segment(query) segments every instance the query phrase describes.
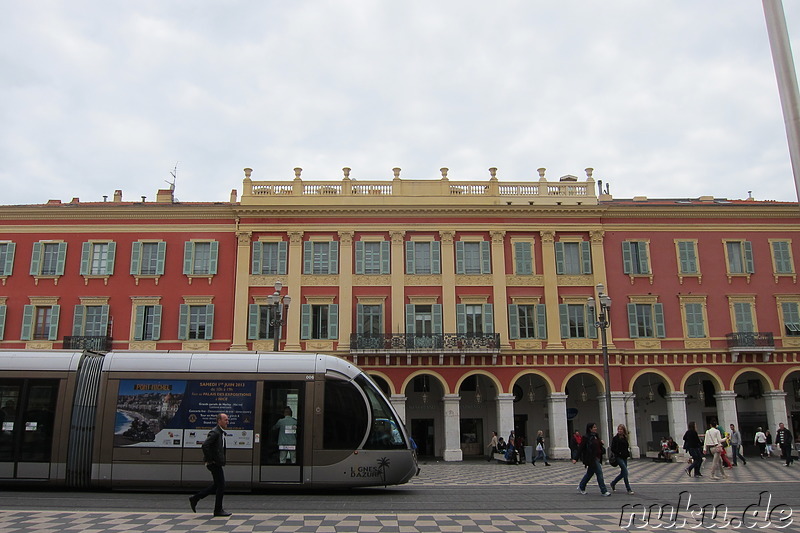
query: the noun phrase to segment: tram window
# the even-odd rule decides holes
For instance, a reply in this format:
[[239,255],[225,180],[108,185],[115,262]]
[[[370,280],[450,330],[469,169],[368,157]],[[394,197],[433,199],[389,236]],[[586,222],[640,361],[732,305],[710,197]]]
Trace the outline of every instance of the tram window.
[[302,423],[304,382],[295,382],[282,381],[278,382],[265,382],[263,417],[262,461],[263,465],[289,465],[302,464],[302,444],[303,440]]
[[323,449],[355,449],[359,447],[367,431],[368,425],[368,413],[363,397],[356,386],[351,382],[328,379],[325,383],[325,390],[323,440]]
[[8,461],[12,460],[13,450],[13,436],[17,414],[17,408],[19,401],[21,386],[21,382],[12,384],[10,383],[0,384],[0,412],[0,461]]
[[399,427],[399,422],[396,418],[392,409],[373,383],[362,375],[355,379],[365,392],[372,408],[372,427],[365,448],[372,449],[407,448],[405,441]]
[[58,385],[57,380],[10,380],[0,382],[0,404],[2,408],[0,414],[0,461],[46,462],[50,460]]

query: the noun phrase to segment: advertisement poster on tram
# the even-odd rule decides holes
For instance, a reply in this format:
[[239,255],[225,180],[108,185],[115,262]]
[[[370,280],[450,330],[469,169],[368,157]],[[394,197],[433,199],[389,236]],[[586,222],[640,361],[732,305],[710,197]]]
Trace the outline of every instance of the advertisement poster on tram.
[[223,412],[229,415],[230,422],[227,431],[226,444],[228,448],[253,448],[253,440],[255,399],[255,382],[249,381],[183,380],[134,380],[120,380],[117,400],[114,445],[118,447],[143,447],[192,448],[201,446],[209,430],[216,426],[216,415]]

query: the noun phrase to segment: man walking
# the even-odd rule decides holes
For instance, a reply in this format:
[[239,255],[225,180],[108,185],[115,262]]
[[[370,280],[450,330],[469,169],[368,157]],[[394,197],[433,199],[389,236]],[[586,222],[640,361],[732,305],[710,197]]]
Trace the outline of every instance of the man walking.
[[217,424],[209,433],[202,446],[205,464],[212,475],[213,480],[212,484],[189,498],[191,509],[195,512],[198,501],[213,493],[216,495],[214,511],[214,516],[225,517],[231,516],[230,512],[225,511],[223,507],[223,500],[225,485],[225,481],[223,468],[226,463],[225,429],[227,429],[229,421],[228,415],[220,412],[217,416]]
[[741,433],[736,429],[734,424],[730,424],[730,443],[732,448],[733,462],[733,466],[738,466],[737,462],[737,458],[741,459],[744,465],[748,464],[746,460],[743,456],[740,451],[742,446],[742,442]]
[[783,457],[785,458],[785,466],[789,466],[793,463],[792,450],[793,439],[791,433],[784,425],[784,423],[779,423],[779,428],[776,434],[776,442],[781,448]]

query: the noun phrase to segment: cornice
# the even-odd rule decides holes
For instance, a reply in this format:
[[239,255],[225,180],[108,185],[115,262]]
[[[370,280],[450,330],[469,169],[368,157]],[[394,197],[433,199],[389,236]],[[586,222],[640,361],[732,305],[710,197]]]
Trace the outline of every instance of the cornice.
[[110,205],[99,204],[91,205],[69,204],[25,206],[0,206],[0,220],[24,220],[28,221],[49,220],[77,220],[86,219],[109,220],[131,220],[154,219],[169,220],[190,218],[195,219],[234,219],[235,215],[231,204],[211,204],[197,205],[175,204],[152,204],[122,205],[109,203]]
[[654,205],[644,202],[640,205],[620,205],[606,204],[606,209],[603,214],[603,218],[744,218],[796,218],[800,220],[800,206],[796,204],[780,204],[758,203],[751,204],[739,203],[734,204],[684,205]]
[[426,206],[377,206],[372,207],[350,206],[326,206],[316,207],[298,206],[253,208],[253,206],[237,206],[233,208],[239,218],[249,217],[256,218],[267,217],[271,218],[290,217],[351,217],[355,218],[396,217],[410,217],[414,218],[425,217],[458,216],[471,217],[478,215],[497,217],[579,217],[594,218],[602,216],[606,207],[598,206],[575,206],[571,205],[555,206],[532,205],[528,206],[456,206],[448,205]]

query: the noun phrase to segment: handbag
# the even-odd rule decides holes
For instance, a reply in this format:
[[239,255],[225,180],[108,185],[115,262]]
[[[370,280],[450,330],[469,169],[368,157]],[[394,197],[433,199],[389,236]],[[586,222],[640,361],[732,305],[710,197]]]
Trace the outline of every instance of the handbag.
[[609,465],[616,467],[619,466],[619,465],[616,454],[614,454],[614,452],[609,449],[608,452],[608,461]]
[[542,451],[543,451],[543,447],[541,443],[539,443],[538,445],[537,443],[536,450],[537,452]]

